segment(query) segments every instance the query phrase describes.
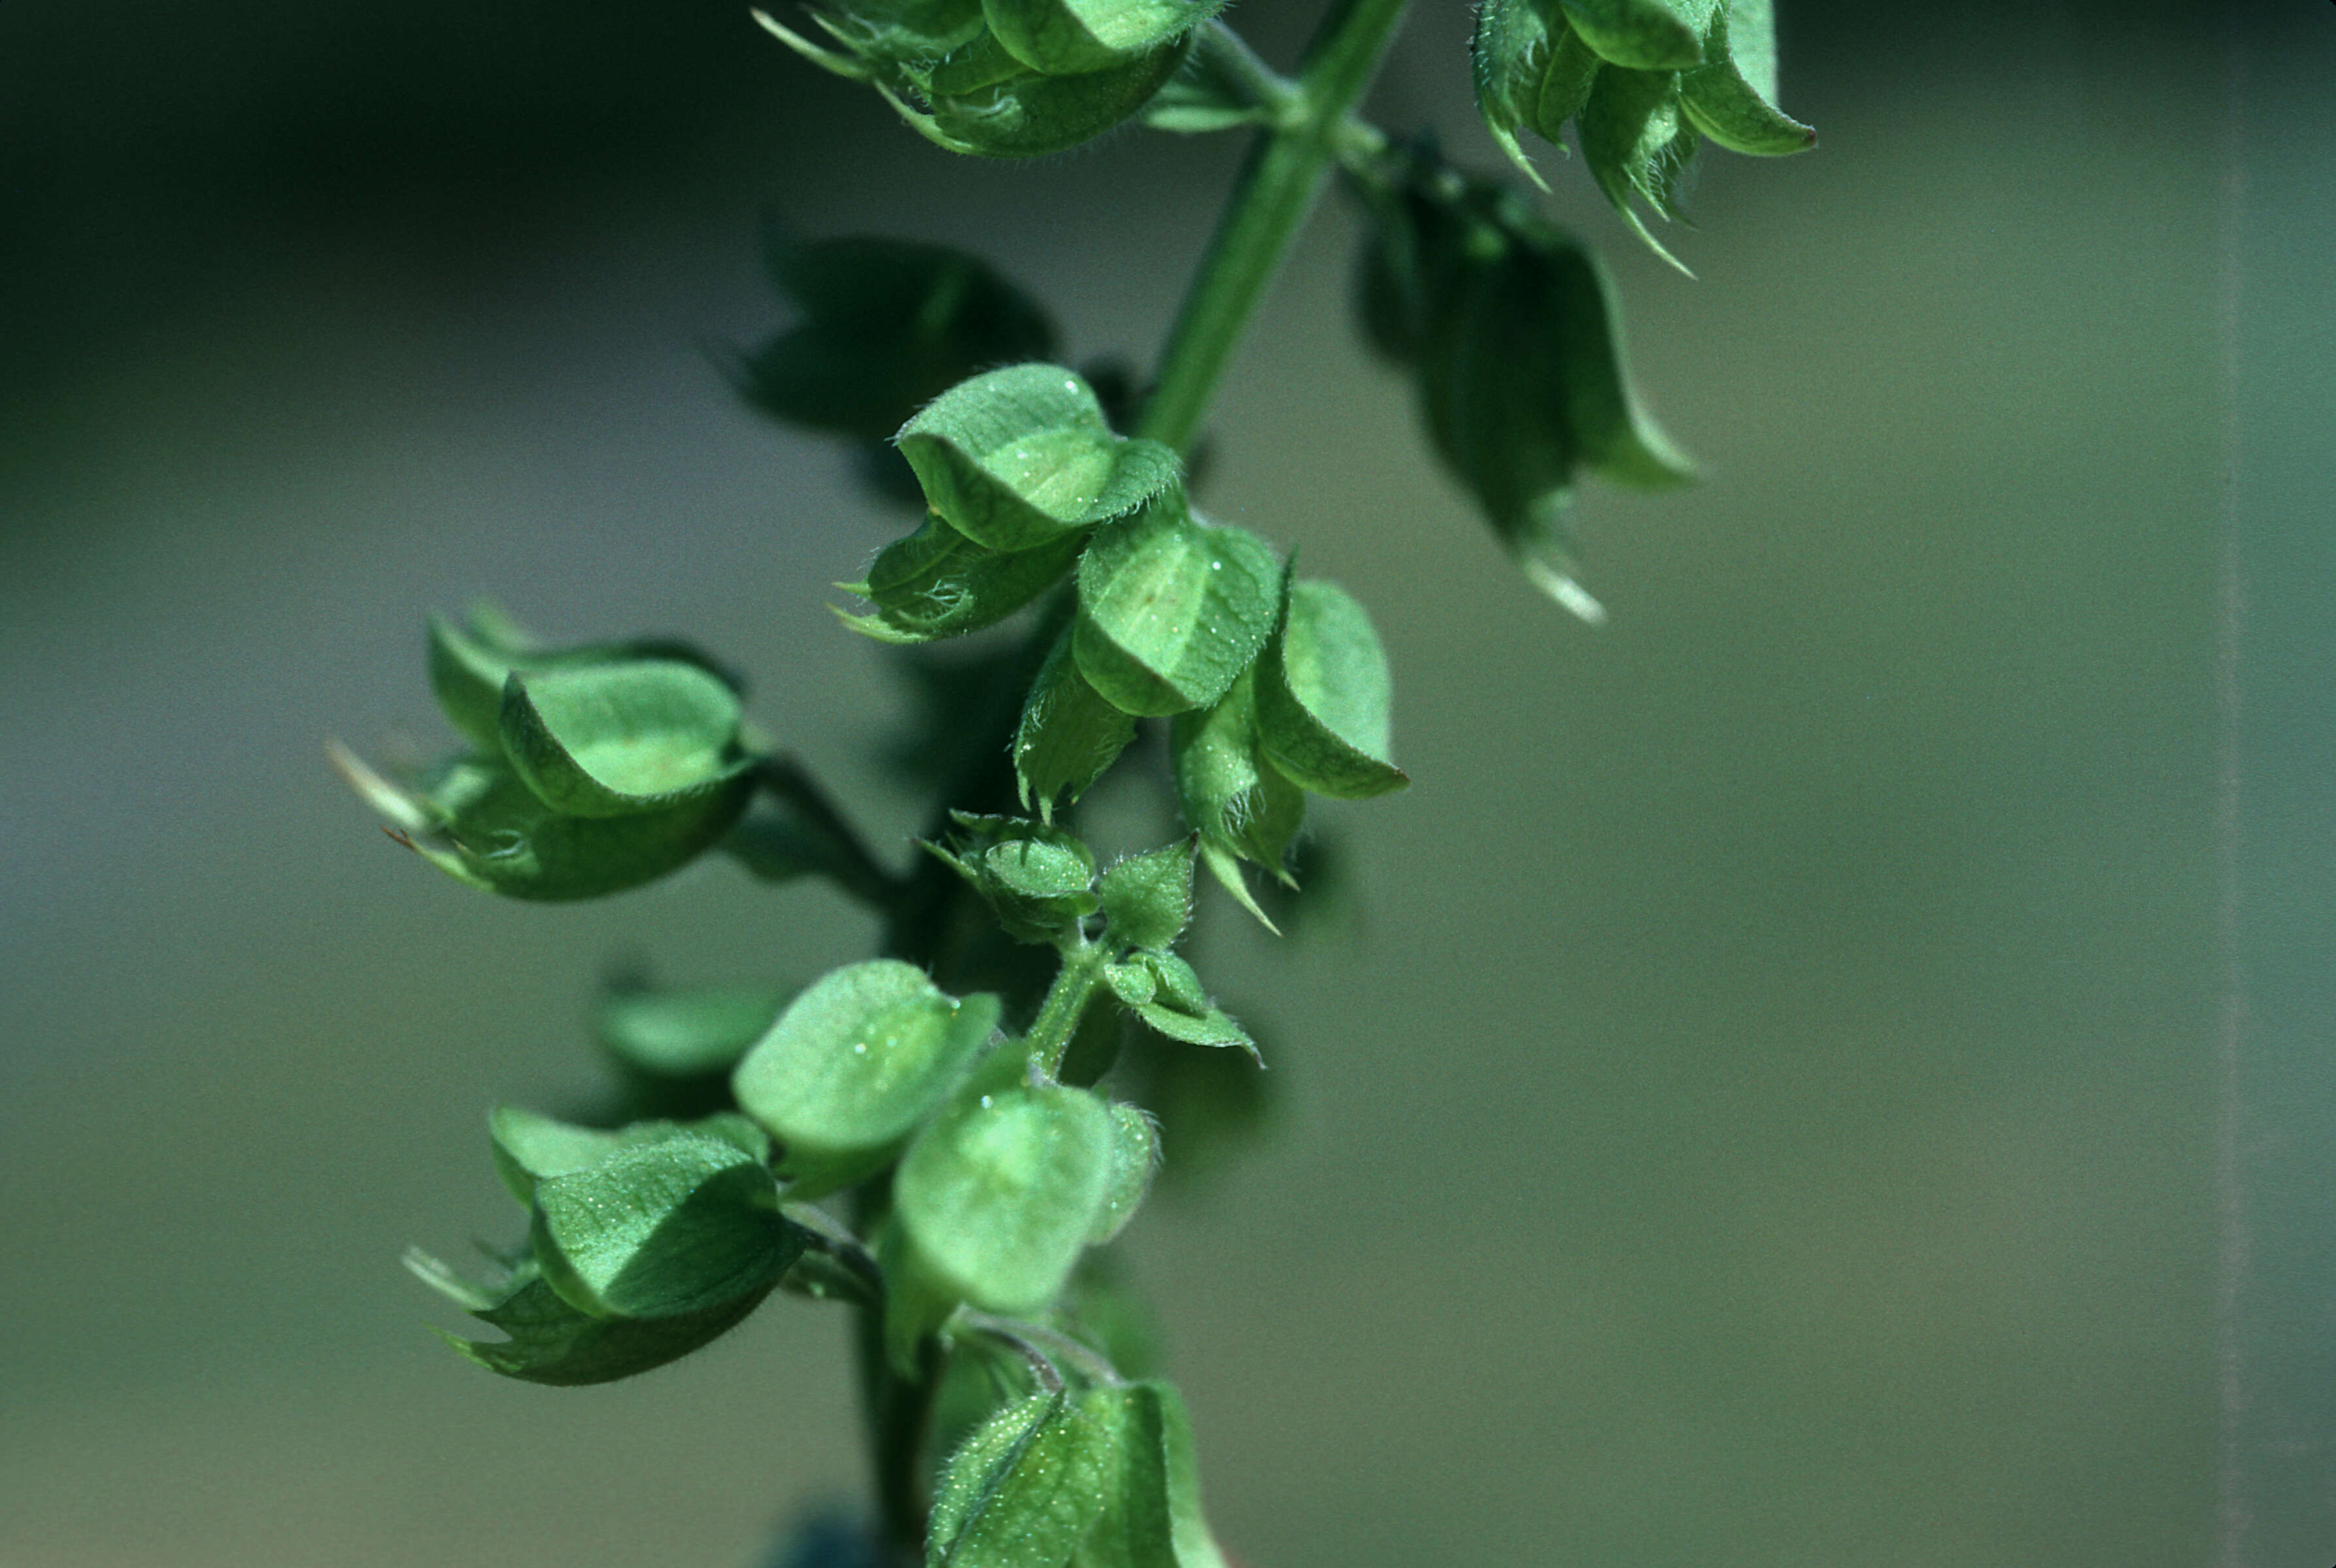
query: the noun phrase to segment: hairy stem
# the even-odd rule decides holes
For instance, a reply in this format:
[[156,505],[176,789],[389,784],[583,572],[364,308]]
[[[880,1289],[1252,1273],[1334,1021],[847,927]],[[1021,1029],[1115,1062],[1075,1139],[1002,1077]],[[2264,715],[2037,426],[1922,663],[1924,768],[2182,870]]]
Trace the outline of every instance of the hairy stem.
[[1274,124],[1260,131],[1177,317],[1136,432],[1183,450],[1195,437],[1235,344],[1319,194],[1328,167],[1341,149],[1348,116],[1360,102],[1402,16],[1407,0],[1335,0],[1300,67],[1292,97],[1279,109]]
[[1085,942],[1065,952],[1062,965],[1028,1033],[1027,1043],[1033,1070],[1048,1081],[1054,1081],[1086,1009],[1101,986],[1105,956],[1103,947]]

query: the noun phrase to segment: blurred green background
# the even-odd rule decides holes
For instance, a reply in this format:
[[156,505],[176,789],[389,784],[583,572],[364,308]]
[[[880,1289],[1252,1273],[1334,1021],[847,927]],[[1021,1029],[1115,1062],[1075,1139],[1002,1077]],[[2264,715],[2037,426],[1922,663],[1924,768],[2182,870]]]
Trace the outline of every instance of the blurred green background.
[[[1585,498],[1584,563],[1613,620],[1591,633],[1527,593],[1423,452],[1402,386],[1363,357],[1346,318],[1353,215],[1332,200],[1281,280],[1222,399],[1208,502],[1358,591],[1391,645],[1409,794],[1327,818],[1357,892],[1323,933],[1277,944],[1212,907],[1203,967],[1235,1007],[1271,1027],[1281,1120],[1258,1153],[1148,1209],[1124,1244],[1167,1319],[1221,1534],[1247,1564],[2297,1565],[2336,1560],[2336,1330],[2328,1071],[2327,473],[2336,26],[2323,5],[1785,4],[1786,103],[1825,136],[1804,160],[1707,160],[1681,280],[1641,253],[1572,168],[1547,159],[1558,210],[1612,261],[1648,399],[1711,478],[1682,496]],[[754,1564],[777,1525],[859,1483],[839,1314],[784,1299],[693,1362],[608,1390],[539,1390],[463,1368],[423,1329],[446,1318],[394,1260],[509,1228],[482,1126],[498,1099],[556,1105],[592,1083],[583,1011],[604,963],[638,954],[673,980],[803,979],[866,951],[868,923],[821,890],[763,891],[724,864],[587,908],[501,905],[388,847],[322,764],[321,739],[438,743],[420,666],[420,616],[488,592],[551,634],[686,630],[752,674],[756,715],[900,841],[919,809],[874,764],[900,688],[822,605],[889,532],[827,447],[764,427],[729,400],[706,353],[776,324],[752,255],[754,220],[940,237],[988,252],[1058,307],[1076,353],[1153,351],[1239,147],[1131,133],[1032,168],[954,161],[764,42],[729,0],[81,6],[12,0],[0,15],[0,1564]],[[1464,6],[1422,0],[1377,110],[1488,161],[1466,98]],[[1236,21],[1287,61],[1313,7],[1251,0]],[[2254,618],[2224,613],[2235,562]]]

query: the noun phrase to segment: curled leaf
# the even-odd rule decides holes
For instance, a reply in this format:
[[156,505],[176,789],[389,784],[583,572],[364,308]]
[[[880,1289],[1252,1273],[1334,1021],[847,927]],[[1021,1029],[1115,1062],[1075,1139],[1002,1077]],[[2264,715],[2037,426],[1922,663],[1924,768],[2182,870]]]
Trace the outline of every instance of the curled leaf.
[[569,817],[614,818],[665,811],[717,793],[744,776],[754,761],[738,744],[742,714],[735,692],[700,667],[675,661],[646,660],[525,673],[516,669],[507,677],[500,719],[502,747],[519,778],[550,808]]
[[675,661],[696,665],[737,692],[743,688],[738,677],[694,645],[675,638],[638,637],[554,648],[539,644],[493,605],[474,604],[460,623],[434,615],[427,621],[427,667],[433,693],[449,720],[471,741],[492,751],[501,748],[501,711],[505,684],[513,671],[532,672],[650,660]]
[[1121,67],[1184,35],[1222,7],[1223,0],[984,0],[984,14],[992,34],[1005,49],[1031,69],[1051,74],[1076,74]]
[[916,473],[932,510],[968,538],[994,551],[1027,550],[1137,508],[1176,481],[1180,466],[1173,450],[1153,440],[1124,439],[1111,432],[1094,391],[1076,373],[1058,366],[1031,363],[988,372],[953,387],[900,428],[896,443]]
[[739,1302],[767,1293],[806,1244],[803,1232],[778,1214],[777,1186],[763,1159],[725,1139],[680,1131],[619,1149],[594,1165],[536,1180],[530,1245],[543,1278],[564,1301],[589,1317],[640,1320],[700,1318]]

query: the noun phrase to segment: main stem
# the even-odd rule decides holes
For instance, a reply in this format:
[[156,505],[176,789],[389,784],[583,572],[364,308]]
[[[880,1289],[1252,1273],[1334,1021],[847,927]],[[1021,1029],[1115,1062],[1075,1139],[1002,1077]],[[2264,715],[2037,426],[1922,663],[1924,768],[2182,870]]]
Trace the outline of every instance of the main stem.
[[[1318,197],[1350,113],[1360,104],[1408,0],[1335,0],[1303,59],[1294,92],[1277,107],[1273,123],[1259,135],[1180,311],[1136,432],[1183,450],[1196,435],[1231,353]],[[883,1355],[881,1308],[864,1311],[860,1333],[865,1400],[887,1554],[903,1565],[921,1560],[926,1507],[923,1451],[944,1363],[937,1352],[925,1355],[917,1379],[899,1378]],[[951,904],[963,891],[937,863],[921,866],[892,897],[887,951],[930,968],[942,954]],[[1047,1043],[1046,1069],[1051,1075],[1101,977],[1100,953],[1081,953],[1067,961],[1032,1033]],[[947,792],[944,804],[980,808],[986,797],[1011,789],[1007,749],[1029,670],[1024,669],[998,711],[995,747],[976,748],[971,774]],[[1033,667],[1055,632],[1048,625],[1023,661]]]
[[1408,0],[1337,0],[1307,51],[1291,96],[1256,140],[1169,336],[1153,389],[1134,431],[1183,450],[1195,438],[1232,350],[1316,201],[1339,142],[1341,127],[1366,94]]

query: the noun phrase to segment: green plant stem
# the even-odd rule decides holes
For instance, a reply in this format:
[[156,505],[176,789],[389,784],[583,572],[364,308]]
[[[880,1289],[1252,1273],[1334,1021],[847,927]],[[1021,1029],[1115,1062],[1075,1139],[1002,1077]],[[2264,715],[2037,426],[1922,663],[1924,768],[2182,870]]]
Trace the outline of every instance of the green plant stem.
[[1033,1069],[1048,1081],[1055,1080],[1085,1011],[1101,986],[1106,954],[1104,946],[1084,941],[1065,951],[1062,963],[1026,1039]]
[[921,1563],[930,1503],[925,1480],[925,1453],[946,1360],[939,1341],[928,1338],[919,1349],[920,1377],[906,1379],[893,1373],[887,1357],[881,1310],[860,1312],[855,1321],[855,1340],[862,1378],[862,1393],[875,1476],[880,1527],[889,1558],[901,1566]]
[[1273,124],[1260,132],[1174,324],[1135,432],[1183,450],[1193,440],[1236,343],[1319,197],[1328,168],[1351,138],[1345,130],[1403,15],[1407,0],[1335,0],[1299,69],[1293,95],[1279,109]]
[[[1276,98],[1273,124],[1260,132],[1177,318],[1137,431],[1183,450],[1196,434],[1232,349],[1318,197],[1330,161],[1378,139],[1350,121],[1403,15],[1406,0],[1335,0],[1309,50],[1291,93],[1241,45],[1241,73]],[[929,1505],[923,1474],[924,1452],[944,1361],[938,1342],[927,1341],[918,1378],[900,1379],[886,1360],[881,1312],[861,1312],[857,1333],[881,1524],[888,1553],[902,1564],[920,1562]],[[949,808],[980,810],[1013,789],[1008,751],[1024,691],[1057,630],[1048,616],[974,721],[976,731],[997,739],[971,749],[968,769],[942,795],[930,837],[947,832]],[[892,886],[885,950],[936,971],[947,968],[951,917],[965,892],[955,874],[930,859]],[[1049,1079],[1057,1072],[1080,1019],[1100,985],[1105,955],[1099,948],[1081,947],[1067,955],[1029,1033],[1033,1060]]]

